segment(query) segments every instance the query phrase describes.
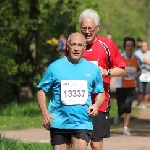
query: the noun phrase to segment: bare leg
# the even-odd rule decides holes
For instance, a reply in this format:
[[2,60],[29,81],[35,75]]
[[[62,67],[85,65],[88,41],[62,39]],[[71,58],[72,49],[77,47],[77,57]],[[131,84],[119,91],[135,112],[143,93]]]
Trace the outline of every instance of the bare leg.
[[145,106],[148,102],[149,96],[149,94],[147,94],[143,96],[143,104],[145,104]]
[[[71,141],[72,142],[71,146],[71,150],[86,150],[87,148],[87,142],[85,140],[81,139],[77,139],[76,137],[72,136]],[[61,148],[60,150],[62,150]]]
[[127,114],[126,112],[124,115],[124,127],[128,127],[128,126],[130,119],[131,114],[129,113]]
[[141,103],[143,98],[143,94],[139,93],[138,95],[138,99],[139,103]]
[[53,150],[69,150],[70,146],[70,144],[62,144],[60,145],[55,145],[53,148]]
[[102,140],[98,142],[95,142],[91,141],[91,146],[92,150],[103,150],[103,140]]

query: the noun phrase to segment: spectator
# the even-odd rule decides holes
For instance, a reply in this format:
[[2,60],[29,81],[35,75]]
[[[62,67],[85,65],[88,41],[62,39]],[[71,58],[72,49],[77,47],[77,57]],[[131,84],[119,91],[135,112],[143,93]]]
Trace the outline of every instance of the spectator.
[[111,34],[107,34],[106,37],[107,38],[111,40],[112,40],[112,38]]
[[141,46],[143,41],[141,38],[137,38],[136,43],[136,51],[141,50]]
[[66,45],[66,39],[64,35],[63,34],[61,35],[60,36],[58,43],[58,49],[60,57],[63,57],[65,55]]

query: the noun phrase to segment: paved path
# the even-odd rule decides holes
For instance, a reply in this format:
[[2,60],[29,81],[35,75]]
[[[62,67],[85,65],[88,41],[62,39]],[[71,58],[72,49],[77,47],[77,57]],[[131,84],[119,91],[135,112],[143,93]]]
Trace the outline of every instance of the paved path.
[[[148,107],[146,110],[140,110],[140,113],[137,119],[134,120],[133,123],[130,128],[131,134],[131,136],[128,136],[122,135],[122,128],[115,129],[111,129],[111,136],[113,137],[106,139],[104,139],[104,150],[150,150],[150,104],[149,102]],[[45,128],[42,128],[38,129],[31,129],[12,131],[0,131],[0,134],[8,138],[11,138],[26,141],[32,141],[45,142],[49,142],[49,132],[44,129]],[[91,149],[89,145],[88,150],[90,150]]]

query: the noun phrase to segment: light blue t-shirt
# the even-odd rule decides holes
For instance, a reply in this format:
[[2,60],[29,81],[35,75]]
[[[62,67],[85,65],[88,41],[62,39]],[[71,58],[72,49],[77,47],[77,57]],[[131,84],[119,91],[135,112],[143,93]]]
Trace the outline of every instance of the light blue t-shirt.
[[[82,129],[93,130],[92,119],[88,114],[88,107],[92,104],[91,97],[91,92],[94,93],[99,93],[104,91],[103,84],[102,76],[98,67],[92,63],[82,58],[82,60],[77,64],[73,64],[67,60],[66,55],[62,58],[57,60],[48,66],[48,68],[45,73],[42,79],[37,87],[42,89],[46,92],[52,91],[53,94],[50,100],[50,102],[48,108],[49,113],[53,115],[54,117],[55,118],[51,120],[52,126],[50,126],[54,128],[65,129]],[[61,80],[87,80],[88,98],[85,105],[66,105],[62,103],[61,98]]]

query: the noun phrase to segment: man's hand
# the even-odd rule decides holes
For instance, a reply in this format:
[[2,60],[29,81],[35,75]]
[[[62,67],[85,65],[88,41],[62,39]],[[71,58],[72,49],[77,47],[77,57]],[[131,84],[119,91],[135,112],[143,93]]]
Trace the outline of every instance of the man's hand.
[[46,114],[48,115],[43,116],[42,120],[42,124],[45,129],[46,129],[51,126],[51,124],[50,119],[54,119],[54,117],[50,114]]
[[94,104],[90,106],[89,105],[88,112],[89,116],[93,116],[91,117],[96,116],[98,115],[98,109]]
[[144,58],[143,61],[143,63],[147,63],[145,64],[150,65],[150,61],[147,60],[149,59]]
[[128,74],[126,72],[123,76],[124,78],[128,77]]
[[148,61],[145,57],[143,60],[143,64],[144,63],[148,64]]
[[100,65],[99,68],[101,72],[102,75],[104,76],[108,76],[108,72],[105,68],[104,70]]
[[51,124],[50,119],[51,119],[55,118],[50,114],[48,112],[46,104],[46,96],[45,92],[41,89],[39,89],[37,93],[38,104],[42,114],[42,124],[44,128],[47,128],[51,126]]

